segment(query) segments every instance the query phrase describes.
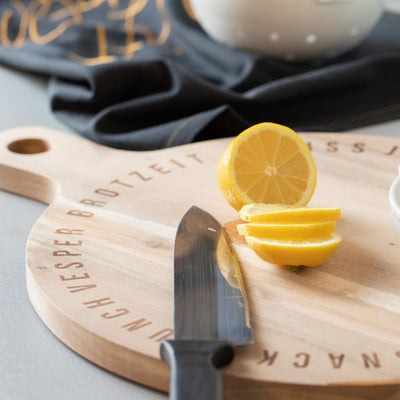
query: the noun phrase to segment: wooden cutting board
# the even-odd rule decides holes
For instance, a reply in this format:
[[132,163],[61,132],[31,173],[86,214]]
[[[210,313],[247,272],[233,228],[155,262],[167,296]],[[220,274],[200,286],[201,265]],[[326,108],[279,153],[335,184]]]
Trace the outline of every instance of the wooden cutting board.
[[238,215],[222,198],[216,182],[216,165],[230,139],[202,142],[153,152],[132,152],[106,148],[77,137],[40,127],[27,127],[0,133],[0,188],[51,204],[33,227],[27,245],[27,287],[32,304],[49,329],[63,342],[82,356],[108,370],[134,381],[167,392],[169,371],[159,358],[159,346],[162,339],[172,338],[173,272],[173,251],[175,231],[180,219],[190,206],[196,205],[211,213],[226,226],[239,256],[248,296],[255,344],[237,349],[233,363],[223,369],[226,399],[294,399],[357,399],[400,399],[400,236],[392,222],[388,200],[388,191],[400,161],[400,139],[346,134],[302,134],[311,149],[318,169],[318,185],[310,205],[342,207],[342,219],[337,225],[337,232],[343,235],[343,241],[331,259],[317,268],[307,268],[298,273],[262,261],[241,241],[233,228]]

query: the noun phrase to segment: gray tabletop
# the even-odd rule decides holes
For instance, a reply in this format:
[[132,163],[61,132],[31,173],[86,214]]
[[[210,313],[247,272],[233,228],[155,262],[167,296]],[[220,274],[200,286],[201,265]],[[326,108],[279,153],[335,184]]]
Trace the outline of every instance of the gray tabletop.
[[[8,193],[0,191],[0,365],[0,400],[62,399],[86,400],[133,399],[154,400],[167,399],[166,395],[138,385],[118,377],[90,363],[69,349],[52,334],[36,314],[28,299],[25,284],[25,244],[31,228],[45,208],[44,204]],[[41,125],[73,133],[55,119],[48,107],[47,90],[47,80],[0,67],[0,107],[2,114],[0,121],[0,131],[24,125]],[[395,136],[400,137],[400,120],[356,130],[356,132],[365,134]],[[393,8],[397,5],[392,0]]]
[[[0,191],[0,373],[0,400],[32,400],[63,399],[85,400],[90,399],[103,400],[116,399],[120,400],[129,399],[156,400],[167,399],[166,395],[138,385],[114,375],[85,360],[67,347],[51,333],[37,315],[30,303],[26,292],[25,271],[25,244],[31,228],[47,205],[5,192]],[[27,125],[37,125],[49,127],[73,133],[54,118],[49,110],[47,94],[47,80],[36,76],[19,73],[0,66],[0,107],[3,111],[0,121],[0,131],[11,128]]]

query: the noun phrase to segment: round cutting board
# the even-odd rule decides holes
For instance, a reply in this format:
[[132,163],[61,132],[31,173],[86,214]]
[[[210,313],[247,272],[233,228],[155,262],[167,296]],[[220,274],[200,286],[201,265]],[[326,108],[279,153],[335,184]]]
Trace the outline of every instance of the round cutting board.
[[255,339],[254,344],[238,348],[233,362],[222,370],[225,395],[227,399],[306,399],[400,399],[400,237],[392,222],[388,200],[388,192],[400,162],[400,139],[344,134],[315,133],[302,135],[312,151],[318,169],[318,185],[310,205],[342,207],[342,218],[336,229],[344,238],[334,256],[319,267],[302,269],[298,274],[283,266],[271,265],[258,258],[236,234],[235,225],[239,215],[222,199],[216,180],[216,164],[231,139],[202,142],[153,152],[133,152],[106,148],[80,138],[40,127],[27,127],[0,133],[0,188],[50,203],[33,228],[27,244],[27,287],[32,304],[43,321],[56,336],[77,353],[108,370],[134,381],[164,391],[168,390],[169,371],[159,357],[160,341],[173,338],[173,252],[175,232],[181,217],[193,205],[203,208],[224,224],[238,254],[249,301],[251,323]]

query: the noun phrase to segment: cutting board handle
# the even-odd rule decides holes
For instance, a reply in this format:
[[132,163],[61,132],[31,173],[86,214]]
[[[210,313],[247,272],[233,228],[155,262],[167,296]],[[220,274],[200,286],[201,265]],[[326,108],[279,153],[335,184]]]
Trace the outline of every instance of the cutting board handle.
[[[0,188],[15,193],[39,200],[48,204],[73,181],[89,182],[94,170],[98,169],[99,163],[104,155],[104,147],[74,135],[42,127],[22,127],[5,131],[0,133]],[[115,152],[119,150],[107,149]]]

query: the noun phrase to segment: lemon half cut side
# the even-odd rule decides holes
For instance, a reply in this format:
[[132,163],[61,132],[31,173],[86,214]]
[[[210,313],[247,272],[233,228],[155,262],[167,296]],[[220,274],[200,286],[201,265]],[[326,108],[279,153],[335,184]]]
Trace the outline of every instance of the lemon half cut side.
[[253,203],[284,204],[299,206],[305,206],[311,198],[315,190],[317,178],[316,167],[311,153],[307,145],[299,135],[288,127],[273,123],[260,123],[247,129],[237,136],[228,146],[221,157],[218,165],[217,176],[219,187],[224,198],[235,210],[240,210],[244,205]]

